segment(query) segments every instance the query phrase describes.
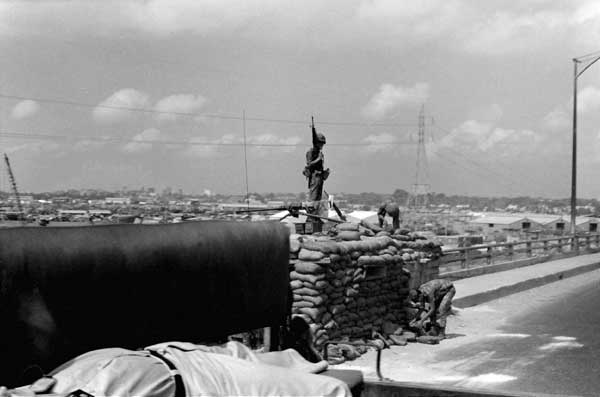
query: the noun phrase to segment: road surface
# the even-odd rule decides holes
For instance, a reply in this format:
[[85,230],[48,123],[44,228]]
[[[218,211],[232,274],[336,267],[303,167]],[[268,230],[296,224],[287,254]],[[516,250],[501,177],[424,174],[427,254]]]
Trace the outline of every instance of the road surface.
[[[600,396],[600,332],[600,269],[584,274],[458,311],[456,315],[449,318],[448,329],[450,338],[435,346],[416,344],[410,344],[406,347],[394,347],[383,352],[382,371],[384,376],[395,380],[482,389],[563,395]],[[368,378],[374,376],[374,357],[371,352],[355,361],[347,363],[345,367],[362,369]]]

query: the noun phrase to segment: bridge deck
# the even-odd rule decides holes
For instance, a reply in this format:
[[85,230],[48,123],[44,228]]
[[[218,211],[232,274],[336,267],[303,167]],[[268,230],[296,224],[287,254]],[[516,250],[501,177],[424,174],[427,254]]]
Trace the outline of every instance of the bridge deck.
[[487,301],[535,287],[600,268],[600,253],[582,255],[545,262],[500,272],[461,279],[454,282],[457,290],[453,305],[461,308],[473,306]]

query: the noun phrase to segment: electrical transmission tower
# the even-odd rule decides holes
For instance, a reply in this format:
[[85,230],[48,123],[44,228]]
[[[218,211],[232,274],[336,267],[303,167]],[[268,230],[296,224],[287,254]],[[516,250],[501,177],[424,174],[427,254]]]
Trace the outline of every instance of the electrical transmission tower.
[[425,145],[425,118],[424,105],[422,105],[419,115],[418,130],[418,143],[416,165],[415,183],[413,184],[407,200],[407,207],[415,209],[428,206],[428,197],[430,192],[429,173]]

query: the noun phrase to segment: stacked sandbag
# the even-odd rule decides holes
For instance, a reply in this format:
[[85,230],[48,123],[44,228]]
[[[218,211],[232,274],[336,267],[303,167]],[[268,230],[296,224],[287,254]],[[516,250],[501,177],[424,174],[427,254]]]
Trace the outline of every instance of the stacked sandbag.
[[[327,341],[343,341],[350,342],[361,341],[373,345],[379,343],[374,334],[385,335],[384,345],[395,344],[383,328],[385,323],[402,325],[407,323],[405,302],[409,292],[411,270],[425,268],[436,262],[435,245],[430,246],[429,252],[420,251],[424,244],[416,245],[416,239],[400,240],[384,233],[378,235],[359,225],[347,223],[339,225],[327,236],[290,235],[290,283],[293,295],[292,314],[303,317],[310,325],[317,349],[323,349]],[[355,357],[362,350],[347,344],[339,348],[328,347],[332,364]]]

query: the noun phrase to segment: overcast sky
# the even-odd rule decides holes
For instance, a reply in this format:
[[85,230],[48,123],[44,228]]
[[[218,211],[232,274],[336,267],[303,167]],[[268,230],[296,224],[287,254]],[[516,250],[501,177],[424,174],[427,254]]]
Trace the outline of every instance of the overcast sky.
[[[170,187],[190,192],[245,193],[244,122],[245,111],[249,191],[300,192],[307,187],[302,171],[306,149],[310,148],[310,115],[314,115],[318,131],[326,134],[325,159],[332,172],[324,187],[331,192],[393,192],[397,187],[409,190],[415,181],[419,109],[424,105],[428,175],[419,182],[430,184],[432,191],[450,194],[563,197],[570,196],[573,58],[600,50],[600,2],[592,1],[331,0],[327,1],[224,0],[72,1],[0,1],[0,149],[9,155],[21,191],[42,191],[72,188]],[[600,62],[579,78],[578,196],[600,197]],[[0,189],[8,190],[6,172],[0,172]]]

